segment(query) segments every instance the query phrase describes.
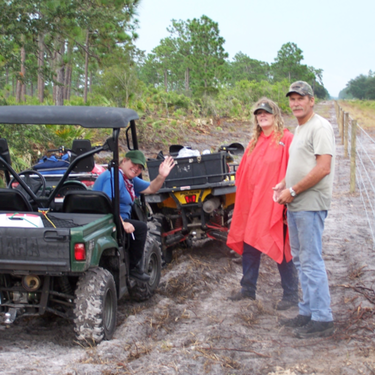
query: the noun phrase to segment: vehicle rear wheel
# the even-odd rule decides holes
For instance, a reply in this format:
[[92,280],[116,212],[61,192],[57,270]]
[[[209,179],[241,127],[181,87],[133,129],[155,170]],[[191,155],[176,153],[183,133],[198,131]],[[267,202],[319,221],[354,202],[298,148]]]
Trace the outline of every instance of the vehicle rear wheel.
[[107,270],[99,267],[97,268],[88,270],[85,274],[80,277],[77,286],[75,293],[74,323],[76,336],[79,341],[84,341],[89,344],[99,344],[103,339],[107,340],[111,339],[116,328],[117,310],[117,296],[115,284],[112,274]]
[[160,242],[157,241],[154,234],[149,232],[154,232],[153,230],[149,230],[146,241],[145,248],[144,256],[145,272],[150,276],[150,280],[147,282],[143,282],[136,280],[134,286],[129,288],[129,293],[132,299],[139,301],[143,301],[149,299],[158,287],[160,281],[162,268],[161,263],[161,257]]

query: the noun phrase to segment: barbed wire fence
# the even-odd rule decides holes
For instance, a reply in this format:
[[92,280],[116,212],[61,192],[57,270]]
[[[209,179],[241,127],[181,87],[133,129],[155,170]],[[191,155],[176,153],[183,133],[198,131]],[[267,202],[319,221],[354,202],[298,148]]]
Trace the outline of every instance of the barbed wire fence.
[[349,113],[344,111],[340,106],[336,100],[335,105],[337,121],[342,142],[344,146],[344,157],[350,158],[350,193],[358,191],[363,204],[364,210],[369,226],[373,242],[375,244],[375,154],[375,139],[351,117]]

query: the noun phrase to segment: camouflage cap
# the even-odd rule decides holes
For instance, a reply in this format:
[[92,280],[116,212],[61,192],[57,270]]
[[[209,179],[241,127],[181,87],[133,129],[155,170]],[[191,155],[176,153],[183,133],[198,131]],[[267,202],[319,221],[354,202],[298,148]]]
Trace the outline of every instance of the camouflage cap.
[[271,114],[273,114],[273,111],[269,104],[267,102],[263,102],[261,103],[254,109],[253,114],[256,115],[256,113],[258,110],[262,109],[266,111]]
[[296,93],[302,96],[310,95],[311,96],[315,96],[311,87],[307,82],[301,81],[297,81],[293,83],[292,83],[286,96],[288,96],[293,93]]

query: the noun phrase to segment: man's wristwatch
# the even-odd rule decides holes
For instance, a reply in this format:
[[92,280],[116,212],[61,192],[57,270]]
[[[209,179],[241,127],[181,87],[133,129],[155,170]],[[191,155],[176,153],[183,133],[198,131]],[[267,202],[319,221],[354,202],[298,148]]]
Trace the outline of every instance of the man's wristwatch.
[[292,197],[295,197],[296,196],[296,192],[294,191],[292,187],[290,187],[289,190]]

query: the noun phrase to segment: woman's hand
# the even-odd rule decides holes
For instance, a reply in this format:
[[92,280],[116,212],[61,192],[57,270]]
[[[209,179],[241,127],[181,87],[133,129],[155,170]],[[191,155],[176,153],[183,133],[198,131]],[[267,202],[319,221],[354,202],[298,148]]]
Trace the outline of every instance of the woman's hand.
[[174,167],[175,163],[174,159],[170,156],[167,156],[164,161],[160,164],[159,169],[159,174],[164,178],[166,178],[169,174],[173,167]]
[[162,186],[173,167],[174,167],[175,163],[174,159],[170,156],[167,156],[164,160],[160,165],[159,168],[159,172],[155,179],[151,181],[149,186],[143,191],[140,193],[145,194],[155,194]]
[[128,222],[122,221],[122,224],[124,229],[126,233],[133,233],[135,230],[134,226],[130,223]]
[[279,199],[282,191],[284,190],[286,185],[285,180],[283,180],[274,187],[272,189],[274,190],[273,197],[274,202],[278,202]]

